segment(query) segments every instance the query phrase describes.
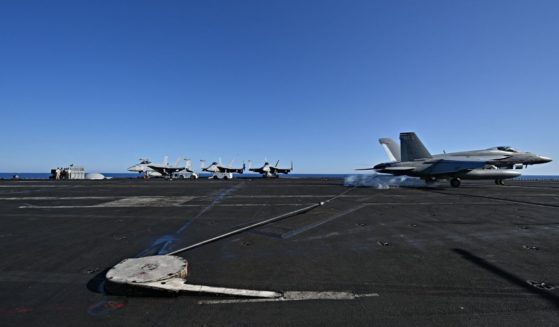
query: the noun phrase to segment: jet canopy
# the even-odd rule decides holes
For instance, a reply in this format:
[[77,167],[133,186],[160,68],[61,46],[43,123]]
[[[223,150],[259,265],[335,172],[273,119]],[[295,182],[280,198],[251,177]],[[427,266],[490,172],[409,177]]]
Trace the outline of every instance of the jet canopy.
[[496,148],[498,150],[508,152],[515,153],[519,152],[513,148],[509,146],[500,146]]

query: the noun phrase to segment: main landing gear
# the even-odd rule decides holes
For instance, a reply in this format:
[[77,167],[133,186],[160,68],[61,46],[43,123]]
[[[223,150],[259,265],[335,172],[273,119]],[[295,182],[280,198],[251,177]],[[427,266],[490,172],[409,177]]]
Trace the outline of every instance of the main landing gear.
[[461,180],[458,178],[452,178],[450,181],[451,186],[454,187],[459,187],[461,184]]
[[498,185],[504,185],[504,180],[502,179],[495,179],[495,184]]

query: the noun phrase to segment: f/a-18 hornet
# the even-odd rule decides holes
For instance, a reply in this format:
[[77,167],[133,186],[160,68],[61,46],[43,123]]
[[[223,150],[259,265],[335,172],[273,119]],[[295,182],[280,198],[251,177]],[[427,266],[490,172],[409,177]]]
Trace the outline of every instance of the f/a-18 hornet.
[[286,174],[290,173],[293,169],[293,162],[291,162],[291,167],[289,168],[282,168],[278,167],[279,163],[279,159],[274,166],[273,166],[266,161],[262,167],[256,168],[250,168],[251,164],[251,161],[249,161],[249,170],[257,173],[262,174],[262,177],[267,178],[278,178],[280,173],[281,174]]
[[169,166],[168,162],[168,158],[169,157],[165,156],[162,164],[153,164],[150,160],[146,159],[140,159],[139,163],[128,168],[128,171],[140,173],[144,175],[144,178],[160,177],[171,178],[175,176],[179,178],[188,178],[195,179],[199,176],[190,169],[190,159],[185,159],[185,167],[179,167],[178,164],[181,158],[177,159],[177,160],[173,166]]
[[[140,162],[128,168],[127,170],[131,172],[136,172],[142,174],[147,178],[154,177],[160,177],[164,176],[160,173],[155,171],[148,166],[153,163],[148,159],[139,159]],[[167,156],[164,159],[164,164],[166,164],[167,160]]]
[[[433,182],[439,179],[449,179],[452,187],[459,187],[462,179],[494,179],[496,184],[503,184],[503,180],[520,176],[520,172],[511,169],[518,165],[525,165],[548,162],[552,159],[534,155],[530,153],[517,151],[509,147],[498,147],[485,150],[479,150],[437,155],[432,156],[414,132],[400,133],[400,152],[397,151],[397,145],[394,141],[384,138],[379,140],[385,149],[389,158],[394,161],[379,164],[371,168],[380,173],[388,173],[394,175],[403,175],[422,178],[427,182]],[[508,168],[508,169],[499,169],[499,167]]]
[[206,167],[204,167],[205,161],[201,159],[201,167],[202,171],[208,172],[212,173],[209,179],[233,179],[233,173],[243,174],[245,167],[244,162],[242,167],[238,168],[231,167],[233,160],[229,166],[224,166],[219,162],[214,162]]
[[[552,159],[529,152],[520,151],[508,146],[499,146],[485,149],[448,153],[432,155],[432,158],[461,158],[463,159],[478,158],[482,160],[486,160],[488,164],[498,168],[517,169],[530,165],[547,163],[552,161]],[[390,161],[401,161],[400,147],[397,142],[389,138],[380,138],[379,142],[383,147]],[[414,133],[401,133],[403,134],[413,134],[419,140]]]
[[181,158],[178,158],[173,166],[169,166],[166,161],[161,165],[148,163],[148,167],[155,171],[159,173],[166,178],[172,179],[174,177],[183,178],[198,179],[198,174],[194,173],[190,166],[191,162],[190,159],[184,158],[185,163],[182,167],[178,165]]

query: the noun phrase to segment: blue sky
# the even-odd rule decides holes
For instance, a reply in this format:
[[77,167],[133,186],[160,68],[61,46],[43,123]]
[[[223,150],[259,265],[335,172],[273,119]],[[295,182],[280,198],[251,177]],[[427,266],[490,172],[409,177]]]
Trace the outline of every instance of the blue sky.
[[555,158],[553,163],[528,168],[527,174],[559,174],[559,1],[325,1],[206,1],[16,1],[0,1],[0,107],[2,119],[0,154],[0,172],[47,172],[50,168],[73,163],[84,165],[88,171],[123,172],[141,156],[160,162],[163,156],[215,160],[280,160],[286,165],[293,159],[297,173],[346,173],[387,159],[376,139],[387,136],[397,138],[400,131],[416,131],[432,153],[508,145]]

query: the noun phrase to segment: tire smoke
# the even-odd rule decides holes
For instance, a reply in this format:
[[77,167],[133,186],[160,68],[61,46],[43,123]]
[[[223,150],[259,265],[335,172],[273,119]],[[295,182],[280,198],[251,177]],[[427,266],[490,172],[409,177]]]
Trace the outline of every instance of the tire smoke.
[[402,187],[423,187],[436,186],[433,183],[427,184],[422,179],[406,176],[396,176],[380,174],[357,174],[346,176],[344,182],[344,186],[351,187],[370,187],[378,189],[386,189]]

